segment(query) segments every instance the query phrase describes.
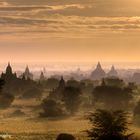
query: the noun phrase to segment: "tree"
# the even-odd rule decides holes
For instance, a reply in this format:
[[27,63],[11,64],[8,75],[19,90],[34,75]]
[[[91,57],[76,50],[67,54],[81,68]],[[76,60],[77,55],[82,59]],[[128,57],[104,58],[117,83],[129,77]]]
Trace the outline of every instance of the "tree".
[[42,90],[39,88],[34,86],[32,87],[31,87],[24,92],[22,96],[22,98],[28,99],[35,98],[39,98],[40,99],[42,95]]
[[114,111],[100,110],[96,110],[96,112],[94,113],[90,113],[90,115],[88,117],[89,120],[92,125],[92,129],[87,131],[89,137],[93,139],[91,140],[122,140],[126,139],[132,135],[132,134],[127,135],[128,128],[127,115],[126,113],[120,110]]
[[106,78],[104,79],[106,84],[111,86],[120,87],[124,87],[125,86],[125,82],[122,80],[118,78]]
[[66,107],[66,108],[70,113],[71,114],[75,113],[78,109],[80,105],[81,101],[81,94],[82,94],[80,89],[75,87],[68,86],[67,88],[66,86],[63,92],[63,98],[62,99]]
[[93,98],[95,102],[99,102],[104,104],[105,107],[113,109],[113,108],[116,109],[120,109],[124,108],[124,109],[128,107],[130,101],[132,100],[133,96],[132,97],[133,90],[127,86],[124,87],[116,85],[110,85],[110,84],[108,85],[104,79],[102,83],[102,84],[94,88],[93,93]]
[[0,79],[0,91],[1,91],[4,84],[5,84],[4,80]]
[[44,87],[48,89],[52,89],[50,90],[57,88],[59,84],[59,80],[55,78],[51,77],[53,78],[50,78],[45,81],[44,80],[45,86]]
[[2,90],[5,83],[5,81],[1,79],[0,80],[0,109],[4,109],[9,107],[14,100],[14,96],[11,94],[6,92],[2,92],[4,91]]
[[73,87],[77,87],[77,89],[80,85],[80,82],[77,81],[73,79],[69,80],[68,80],[66,84],[67,84],[67,86]]
[[140,100],[139,100],[135,108],[134,109],[134,113],[133,111],[134,116],[139,115],[140,115]]
[[14,100],[15,98],[12,94],[3,92],[1,93],[0,94],[0,109],[4,109],[10,107],[10,106]]
[[65,115],[63,107],[60,103],[54,100],[50,99],[46,99],[48,98],[44,99],[41,105],[42,109],[43,107],[43,112],[41,113],[40,114],[41,117],[60,117]]

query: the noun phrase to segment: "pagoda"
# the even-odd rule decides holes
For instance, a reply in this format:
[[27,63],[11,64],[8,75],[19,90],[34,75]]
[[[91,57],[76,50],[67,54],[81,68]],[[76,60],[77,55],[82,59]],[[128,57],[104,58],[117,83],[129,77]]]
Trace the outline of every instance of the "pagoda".
[[112,66],[110,71],[109,71],[107,75],[109,76],[107,77],[118,77],[118,73],[115,68],[116,67]]
[[12,68],[9,62],[8,65],[6,68],[6,72],[4,74],[2,71],[1,77],[2,79],[7,80],[12,80],[17,78],[17,77],[16,73],[13,73]]
[[103,70],[101,65],[99,61],[98,63],[95,70],[91,73],[91,79],[94,80],[100,80],[106,76],[106,74],[104,70]]
[[23,74],[26,80],[29,79],[33,80],[31,79],[33,79],[33,75],[30,71],[28,66],[27,66],[24,73]]
[[40,77],[40,81],[44,81],[45,79],[44,73],[41,71]]

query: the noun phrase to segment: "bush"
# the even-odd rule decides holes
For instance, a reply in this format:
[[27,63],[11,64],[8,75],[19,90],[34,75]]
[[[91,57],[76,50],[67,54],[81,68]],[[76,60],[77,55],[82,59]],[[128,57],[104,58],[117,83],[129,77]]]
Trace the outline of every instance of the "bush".
[[63,112],[65,112],[62,105],[58,102],[54,100],[50,99],[44,99],[41,105],[42,109],[43,107],[43,112],[41,113],[40,114],[41,117],[60,117],[65,115],[65,113]]
[[62,100],[64,103],[68,112],[70,112],[70,114],[72,114],[76,112],[78,110],[81,103],[81,94],[82,94],[80,89],[75,87],[65,87],[64,91],[63,92],[63,96]]
[[135,108],[134,109],[134,113],[133,111],[134,116],[139,115],[140,115],[140,101],[138,101],[138,102]]
[[26,115],[24,112],[18,109],[16,110],[9,116],[14,117],[21,117]]
[[57,138],[55,139],[58,140],[75,140],[75,137],[73,135],[67,134],[59,134]]
[[115,109],[123,109],[121,108],[125,109],[128,108],[130,102],[133,98],[133,90],[127,86],[126,87],[122,87],[117,85],[109,85],[105,83],[105,81],[103,81],[103,83],[99,86],[95,87],[94,91],[93,92],[93,96],[94,102],[96,102],[103,103],[106,108]]
[[33,98],[41,98],[42,94],[42,90],[36,87],[31,87],[33,88],[30,88],[23,93],[22,98],[28,99]]
[[6,108],[10,107],[10,106],[14,100],[14,96],[8,93],[1,93],[0,96],[0,108]]

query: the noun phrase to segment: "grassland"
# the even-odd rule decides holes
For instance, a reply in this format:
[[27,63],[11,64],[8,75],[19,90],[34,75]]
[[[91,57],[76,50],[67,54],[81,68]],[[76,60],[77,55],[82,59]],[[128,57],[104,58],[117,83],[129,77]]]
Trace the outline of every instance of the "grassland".
[[[66,118],[60,119],[51,119],[39,118],[37,113],[41,110],[36,110],[36,106],[40,104],[40,101],[34,100],[15,100],[10,108],[5,110],[1,110],[0,113],[0,131],[2,134],[6,133],[11,135],[11,136],[10,140],[55,140],[57,135],[60,133],[68,133],[72,134],[76,136],[78,140],[87,140],[86,136],[84,132],[86,130],[90,128],[90,125],[86,119],[82,116],[78,115],[75,117]],[[10,114],[15,110],[20,108],[23,112],[24,111],[26,115],[21,117],[11,117]],[[131,125],[130,128],[130,132],[134,132],[135,133],[135,137],[139,140],[140,136],[140,128],[133,125]]]

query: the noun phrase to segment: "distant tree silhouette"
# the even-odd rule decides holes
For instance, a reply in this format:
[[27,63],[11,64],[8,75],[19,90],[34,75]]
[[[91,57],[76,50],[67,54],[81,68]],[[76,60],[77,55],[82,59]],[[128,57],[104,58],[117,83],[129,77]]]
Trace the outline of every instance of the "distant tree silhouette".
[[44,99],[41,105],[42,109],[43,107],[43,112],[41,113],[40,114],[41,117],[60,117],[65,115],[63,107],[60,103],[54,100],[50,99],[46,99],[48,98]]
[[22,98],[28,99],[33,98],[41,98],[42,94],[42,90],[40,88],[33,86],[32,88],[32,86],[24,92],[22,96]]
[[61,100],[63,95],[63,92],[65,88],[65,81],[62,76],[57,87],[51,91],[48,98],[54,99],[57,100]]
[[0,79],[0,93],[2,89],[5,83],[6,82],[2,79]]
[[8,108],[14,100],[15,99],[13,95],[9,93],[2,92],[0,95],[0,107],[1,109]]
[[134,109],[134,116],[139,115],[140,115],[140,100],[139,100],[135,108]]
[[66,84],[68,85],[66,86],[76,87],[77,89],[80,85],[81,84],[77,81],[73,79],[69,80],[68,80]]
[[63,98],[62,99],[65,105],[67,110],[72,114],[76,112],[78,109],[81,103],[81,94],[82,94],[80,89],[79,88],[68,86],[70,87],[65,87],[63,94]]
[[14,99],[14,96],[11,94],[6,92],[2,92],[4,91],[2,90],[5,83],[6,82],[2,79],[0,79],[0,107],[1,109],[6,108],[10,106]]
[[96,112],[94,113],[90,113],[89,117],[88,118],[92,126],[91,130],[88,130],[87,132],[89,137],[93,140],[127,140],[132,134],[127,135],[128,127],[127,117],[126,113],[120,110],[114,111],[100,110],[96,110]]
[[44,87],[51,90],[57,88],[59,84],[59,80],[55,78],[50,78],[46,80],[43,82]]
[[111,77],[109,78],[105,78],[104,80],[106,85],[118,87],[124,87],[125,86],[125,82],[121,79],[117,78],[113,78]]
[[107,84],[105,80],[103,80],[101,85],[94,88],[93,94],[94,102],[99,102],[104,103],[105,106],[110,108],[111,106],[111,109],[117,109],[124,108],[128,107],[129,101],[132,100],[133,96],[132,97],[133,90],[127,86],[122,87],[120,84],[115,85],[113,84],[114,85]]

